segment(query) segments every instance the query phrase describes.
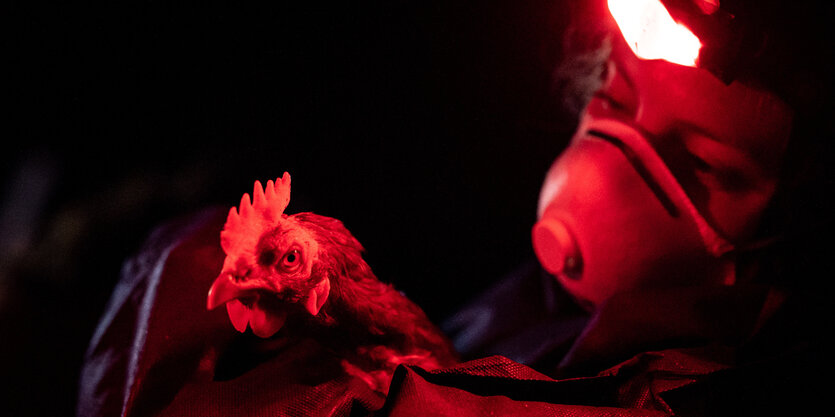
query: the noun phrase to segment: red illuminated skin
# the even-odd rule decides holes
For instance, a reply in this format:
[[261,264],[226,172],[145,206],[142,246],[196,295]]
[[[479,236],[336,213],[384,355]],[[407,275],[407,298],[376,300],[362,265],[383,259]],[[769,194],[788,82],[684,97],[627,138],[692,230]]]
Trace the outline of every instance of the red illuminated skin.
[[750,243],[763,211],[773,196],[791,128],[792,114],[789,106],[768,92],[736,81],[727,86],[705,70],[673,64],[662,60],[644,60],[637,58],[619,35],[612,38],[612,54],[603,88],[591,100],[572,144],[553,165],[544,182],[539,202],[539,221],[533,231],[533,245],[543,266],[555,275],[565,288],[592,309],[614,294],[639,289],[669,286],[734,284],[737,278],[734,274],[734,250]]
[[737,82],[726,85],[705,70],[677,65],[660,60],[648,61],[637,59],[619,37],[614,43],[610,79],[607,86],[591,101],[587,111],[589,122],[598,119],[615,119],[635,127],[661,156],[700,211],[720,232],[733,241],[743,241],[750,236],[764,207],[773,194],[791,129],[791,109],[771,93]]

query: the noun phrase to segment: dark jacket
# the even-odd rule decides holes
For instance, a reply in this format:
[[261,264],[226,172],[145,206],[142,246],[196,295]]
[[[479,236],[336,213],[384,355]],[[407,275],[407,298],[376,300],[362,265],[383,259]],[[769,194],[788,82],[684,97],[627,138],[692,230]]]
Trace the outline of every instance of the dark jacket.
[[335,416],[389,415],[393,416],[568,415],[577,416],[708,415],[795,415],[816,409],[829,384],[817,382],[817,375],[829,375],[828,349],[814,335],[828,334],[830,329],[815,328],[802,298],[768,286],[675,289],[622,295],[611,300],[592,315],[577,307],[534,263],[520,269],[446,322],[444,326],[467,361],[457,366],[430,372],[414,367],[400,366],[394,376],[387,399],[343,372],[337,357],[310,338],[271,344],[248,334],[236,333],[222,309],[206,311],[206,293],[224,261],[218,238],[226,210],[210,210],[163,226],[156,230],[139,253],[125,264],[122,275],[88,349],[80,383],[78,416],[193,416],[266,415]]

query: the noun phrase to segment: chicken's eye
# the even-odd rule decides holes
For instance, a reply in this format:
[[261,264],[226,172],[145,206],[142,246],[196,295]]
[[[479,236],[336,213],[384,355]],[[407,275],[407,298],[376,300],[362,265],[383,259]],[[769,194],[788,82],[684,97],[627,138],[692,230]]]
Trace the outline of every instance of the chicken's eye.
[[281,260],[280,265],[282,269],[288,270],[292,270],[296,268],[300,265],[301,261],[301,255],[299,250],[294,249],[289,251],[285,254]]

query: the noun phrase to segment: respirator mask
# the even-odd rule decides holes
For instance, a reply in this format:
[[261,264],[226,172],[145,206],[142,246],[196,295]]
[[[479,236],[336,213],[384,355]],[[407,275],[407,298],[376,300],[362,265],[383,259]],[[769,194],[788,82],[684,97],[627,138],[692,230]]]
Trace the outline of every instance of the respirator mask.
[[609,22],[616,28],[608,77],[587,108],[574,139],[549,170],[539,196],[538,221],[532,231],[533,248],[544,269],[555,276],[565,289],[590,310],[616,293],[649,288],[701,285],[733,285],[736,281],[734,253],[750,244],[754,229],[774,192],[791,125],[791,109],[775,96],[733,81],[733,76],[741,64],[739,50],[751,40],[740,20],[711,0],[608,0]]

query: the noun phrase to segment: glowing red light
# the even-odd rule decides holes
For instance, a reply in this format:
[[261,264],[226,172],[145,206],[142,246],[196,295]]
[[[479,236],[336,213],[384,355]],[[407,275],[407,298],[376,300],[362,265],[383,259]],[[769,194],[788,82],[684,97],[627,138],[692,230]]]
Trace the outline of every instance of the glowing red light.
[[685,26],[674,21],[662,3],[658,0],[608,0],[608,7],[626,41],[637,57],[644,59],[661,59],[681,65],[695,67],[702,44],[698,38]]
[[717,11],[720,7],[719,0],[702,0],[695,3],[705,15],[711,15]]

